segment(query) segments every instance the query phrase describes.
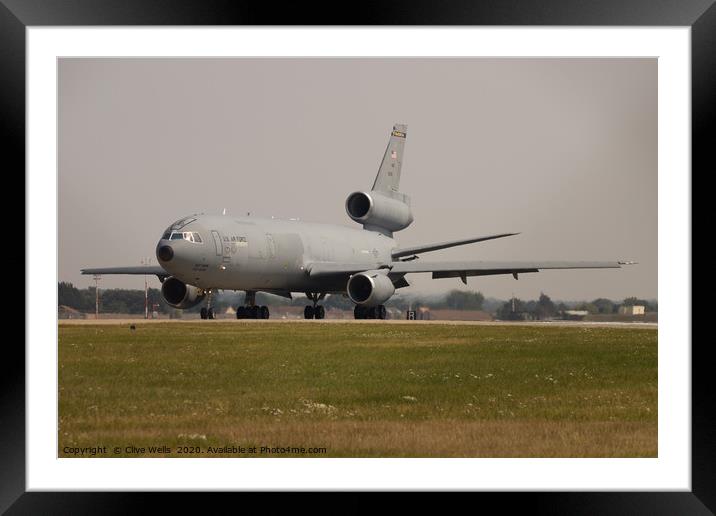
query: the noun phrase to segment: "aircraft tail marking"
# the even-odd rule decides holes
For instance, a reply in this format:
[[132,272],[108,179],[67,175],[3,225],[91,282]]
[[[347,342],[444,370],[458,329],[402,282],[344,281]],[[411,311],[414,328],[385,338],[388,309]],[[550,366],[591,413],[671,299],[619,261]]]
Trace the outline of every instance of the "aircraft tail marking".
[[395,124],[391,133],[388,145],[385,152],[373,185],[371,190],[385,193],[392,197],[398,197],[399,184],[402,165],[404,148],[407,132],[407,125],[403,124]]

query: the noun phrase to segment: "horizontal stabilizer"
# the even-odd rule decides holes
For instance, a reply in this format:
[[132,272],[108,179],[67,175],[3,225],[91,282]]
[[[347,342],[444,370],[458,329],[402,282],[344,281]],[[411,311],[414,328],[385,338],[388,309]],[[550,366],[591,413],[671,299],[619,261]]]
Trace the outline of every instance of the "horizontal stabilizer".
[[464,239],[424,245],[412,247],[395,249],[392,253],[393,259],[437,250],[474,243],[511,236],[517,235],[520,233],[503,233],[505,234],[500,234],[470,238]]

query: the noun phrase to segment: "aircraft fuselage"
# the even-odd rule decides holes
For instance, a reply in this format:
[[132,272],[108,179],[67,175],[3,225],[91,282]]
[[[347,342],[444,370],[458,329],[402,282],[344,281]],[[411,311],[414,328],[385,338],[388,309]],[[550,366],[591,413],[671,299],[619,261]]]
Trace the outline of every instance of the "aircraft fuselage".
[[[393,239],[380,233],[336,225],[287,220],[249,217],[195,215],[186,219],[191,221],[174,230],[169,228],[157,245],[157,256],[161,265],[169,274],[186,283],[205,289],[302,292],[345,292],[345,279],[338,280],[327,278],[319,280],[310,277],[307,270],[310,264],[330,262],[364,264],[366,270],[392,262],[391,251],[398,246]],[[179,238],[178,233],[199,234],[200,240],[194,237],[189,239]]]

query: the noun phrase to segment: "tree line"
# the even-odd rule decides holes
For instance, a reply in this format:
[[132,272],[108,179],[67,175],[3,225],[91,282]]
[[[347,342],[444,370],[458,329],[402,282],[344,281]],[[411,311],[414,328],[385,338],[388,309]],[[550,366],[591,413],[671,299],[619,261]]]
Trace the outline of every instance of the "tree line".
[[640,305],[645,307],[645,312],[657,312],[658,307],[656,302],[630,297],[626,298],[620,303],[604,298],[599,298],[589,302],[568,303],[560,302],[556,304],[546,294],[542,293],[538,300],[525,301],[515,298],[504,303],[497,311],[496,316],[503,320],[519,320],[527,318],[540,320],[552,318],[562,314],[568,310],[587,311],[590,315],[597,314],[615,314],[619,312],[620,306],[631,306]]
[[[100,313],[116,313],[143,314],[145,305],[145,290],[111,289],[100,289],[99,304]],[[66,306],[82,312],[95,312],[96,294],[95,287],[89,287],[85,289],[78,289],[70,282],[58,282],[58,306]],[[148,293],[148,304],[150,313],[154,304],[159,304],[158,311],[164,313],[171,311],[171,307],[164,302],[159,289],[149,288]]]
[[[544,319],[556,316],[568,309],[584,310],[592,314],[610,314],[617,313],[620,306],[644,305],[646,312],[656,312],[658,307],[656,302],[630,296],[619,303],[602,297],[588,302],[554,302],[543,292],[537,300],[522,300],[517,298],[505,301],[499,301],[496,309],[489,310],[499,318],[504,320],[529,318]],[[485,310],[485,297],[481,292],[454,289],[442,296],[406,296],[396,295],[385,305],[402,311],[424,307],[432,309],[475,310]],[[143,314],[145,303],[144,290],[112,289],[100,289],[100,313],[111,313]],[[58,306],[66,306],[84,312],[93,313],[95,309],[95,286],[79,289],[69,282],[58,282]],[[304,296],[300,295],[290,299],[262,292],[256,294],[256,304],[274,306],[305,306],[308,302]],[[223,291],[213,296],[212,305],[217,312],[244,304],[245,293]],[[172,313],[176,311],[164,301],[159,289],[151,288],[148,291],[148,304],[150,312],[155,305],[159,313]],[[320,302],[328,309],[353,310],[354,304],[345,295],[329,295]],[[192,312],[199,312],[203,302],[187,311]]]

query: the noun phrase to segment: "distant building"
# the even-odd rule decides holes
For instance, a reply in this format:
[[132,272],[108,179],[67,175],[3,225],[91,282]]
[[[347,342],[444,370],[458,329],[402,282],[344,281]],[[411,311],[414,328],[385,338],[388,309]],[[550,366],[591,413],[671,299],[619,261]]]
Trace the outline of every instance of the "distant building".
[[637,305],[627,306],[623,305],[619,307],[619,314],[628,315],[645,315],[645,307],[642,305]]
[[590,313],[585,310],[565,310],[563,313],[564,319],[571,320],[583,320]]

